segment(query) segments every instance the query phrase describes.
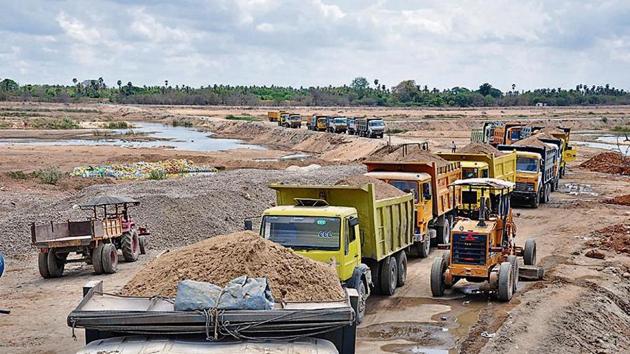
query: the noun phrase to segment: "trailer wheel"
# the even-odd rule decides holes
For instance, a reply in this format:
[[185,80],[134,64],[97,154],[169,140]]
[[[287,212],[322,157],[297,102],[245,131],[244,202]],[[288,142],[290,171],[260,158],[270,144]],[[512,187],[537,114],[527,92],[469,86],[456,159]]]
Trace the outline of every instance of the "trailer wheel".
[[535,265],[536,263],[536,244],[535,240],[531,239],[527,239],[525,244],[523,252],[524,264],[527,265]]
[[39,252],[38,257],[38,266],[40,274],[44,279],[50,278],[50,274],[48,268],[47,261],[47,257],[48,253]]
[[116,248],[113,243],[109,243],[104,245],[103,246],[101,261],[102,261],[103,272],[109,274],[115,273],[117,271],[118,259],[118,254]]
[[431,270],[431,290],[433,297],[440,297],[444,295],[445,287],[444,276],[447,266],[446,260],[442,256],[434,258]]
[[501,301],[507,302],[511,300],[513,292],[513,268],[511,263],[507,262],[504,262],[500,264],[499,272],[498,289],[498,299]]
[[144,255],[145,253],[146,255],[147,241],[146,236],[139,236],[139,242],[140,254]]
[[65,266],[65,257],[61,254],[57,254],[53,251],[49,251],[47,254],[47,264],[49,275],[52,278],[62,277]]
[[512,265],[513,275],[513,293],[515,293],[517,289],[518,285],[519,267],[518,260],[516,256],[514,255],[510,255],[507,259],[510,264]]
[[397,286],[398,278],[398,266],[396,261],[396,257],[389,256],[384,261],[383,259],[380,274],[380,286],[382,294],[385,295],[390,296],[394,294]]
[[357,316],[356,320],[357,324],[360,324],[363,320],[365,315],[367,298],[367,292],[365,284],[362,279],[356,287],[357,293],[358,293]]
[[406,254],[404,250],[401,250],[396,257],[396,262],[398,267],[397,276],[397,286],[400,287],[404,286],[406,281],[407,269],[407,258]]
[[94,270],[95,274],[102,274],[103,272],[102,257],[102,253],[104,245],[103,244],[99,244],[92,252],[92,263]]
[[132,229],[131,232],[127,232],[123,233],[121,240],[121,246],[123,257],[126,262],[134,262],[137,260],[140,253],[141,252],[139,242],[137,231],[134,229]]

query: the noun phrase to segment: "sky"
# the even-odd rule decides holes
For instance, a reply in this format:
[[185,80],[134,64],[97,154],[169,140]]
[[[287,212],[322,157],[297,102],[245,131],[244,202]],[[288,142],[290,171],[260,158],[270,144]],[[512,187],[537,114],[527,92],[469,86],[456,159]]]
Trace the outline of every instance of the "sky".
[[110,87],[119,80],[137,85],[162,85],[166,79],[170,85],[206,86],[210,84],[320,86],[349,84],[353,78],[360,76],[391,86],[410,78],[419,84],[442,89],[458,86],[474,88],[485,82],[506,91],[513,85],[522,90],[544,87],[572,88],[579,84],[609,85],[630,90],[630,0],[551,0],[545,1],[415,0],[285,0],[90,0],[0,0],[0,78],[11,78],[20,83],[72,84],[72,79],[86,80],[102,77]]

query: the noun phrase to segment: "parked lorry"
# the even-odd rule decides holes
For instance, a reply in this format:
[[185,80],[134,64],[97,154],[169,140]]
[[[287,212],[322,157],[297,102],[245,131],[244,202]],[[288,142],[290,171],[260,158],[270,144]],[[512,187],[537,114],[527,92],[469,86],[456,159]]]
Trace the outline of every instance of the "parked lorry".
[[544,142],[552,143],[557,145],[560,152],[560,166],[559,177],[562,178],[566,172],[566,164],[575,160],[577,151],[576,148],[570,145],[570,128],[556,127],[558,128],[542,127],[533,127],[533,133],[536,135],[540,135],[539,139]]
[[283,111],[269,111],[267,115],[268,115],[268,120],[271,122],[278,122],[283,114],[287,114],[289,112]]
[[269,187],[276,191],[278,205],[264,211],[260,231],[262,236],[289,248],[306,257],[323,262],[334,262],[340,280],[345,287],[356,289],[359,295],[358,322],[363,318],[367,299],[373,288],[386,295],[393,295],[397,287],[405,285],[407,269],[407,259],[405,251],[413,244],[413,196],[409,194],[383,199],[376,199],[374,184],[370,183],[359,187],[344,185],[329,186],[323,185],[291,185],[273,184]]
[[[94,198],[79,207],[84,210],[90,210],[91,214],[88,220],[82,221],[51,222],[43,224],[31,223],[31,230],[32,245],[38,248],[38,266],[40,274],[43,278],[53,278],[62,276],[66,263],[81,262],[91,263],[96,274],[117,272],[118,250],[121,250],[125,261],[130,262],[136,261],[141,253],[145,253],[148,232],[146,228],[136,226],[136,222],[129,215],[129,206],[136,206],[140,203],[130,198],[103,196]],[[75,253],[79,258],[69,258],[69,253]]]
[[458,219],[451,233],[451,244],[447,247],[450,253],[435,258],[431,270],[430,284],[433,297],[441,297],[447,288],[450,288],[461,279],[474,283],[483,283],[478,290],[494,293],[500,301],[509,301],[517,288],[520,270],[517,256],[523,256],[525,265],[535,272],[537,280],[542,278],[542,269],[535,268],[536,258],[536,244],[534,240],[526,240],[524,247],[518,247],[515,242],[516,230],[509,201],[515,183],[491,178],[474,178],[455,181],[450,188],[460,188],[469,193],[494,196],[487,205],[483,197],[476,217]]
[[358,118],[355,120],[356,124],[356,134],[363,137],[374,138],[383,138],[384,133],[385,129],[385,125],[383,119],[374,117],[376,118]]
[[364,162],[368,172],[364,175],[384,181],[404,191],[412,192],[414,196],[415,209],[414,218],[414,243],[411,251],[421,257],[427,257],[430,251],[430,245],[448,244],[450,239],[450,231],[460,203],[461,196],[458,190],[449,189],[448,185],[461,178],[461,166],[459,162],[447,162],[439,164],[435,162],[423,161],[368,161]]
[[556,168],[558,153],[557,147],[552,144],[545,143],[532,136],[511,145],[499,145],[497,148],[502,151],[515,151],[517,155],[516,172],[516,185],[515,190],[512,194],[512,199],[517,202],[522,201],[529,203],[532,207],[537,208],[539,204],[548,202],[552,188],[558,177]]
[[302,123],[302,119],[300,115],[299,114],[291,113],[282,113],[278,121],[278,126],[281,126],[287,128],[301,128]]
[[85,347],[79,350],[79,354],[121,353],[130,354],[157,353],[191,353],[206,354],[251,353],[290,353],[301,354],[320,353],[325,354],[342,353],[355,354],[356,332],[356,315],[358,300],[357,292],[348,288],[345,300],[322,303],[276,303],[272,310],[255,310],[227,309],[202,311],[175,311],[173,299],[140,297],[125,297],[104,292],[102,281],[88,283],[83,289],[84,298],[67,317],[67,325],[73,329],[85,329]]
[[327,123],[327,131],[331,133],[346,133],[348,127],[347,118],[345,117],[341,117],[337,116],[339,117],[330,117]]
[[349,117],[347,120],[347,133],[350,135],[355,135],[356,133],[356,118],[352,117]]
[[327,124],[328,116],[315,114],[313,115],[307,119],[307,127],[309,130],[318,131],[326,131],[327,127]]

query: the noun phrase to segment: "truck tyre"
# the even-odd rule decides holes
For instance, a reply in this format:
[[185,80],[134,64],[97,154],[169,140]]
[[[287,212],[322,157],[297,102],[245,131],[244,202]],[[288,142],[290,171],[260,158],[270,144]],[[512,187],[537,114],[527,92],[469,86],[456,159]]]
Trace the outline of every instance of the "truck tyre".
[[367,291],[366,286],[362,278],[356,286],[356,288],[358,295],[357,314],[356,321],[359,325],[363,320],[365,315],[367,298]]
[[433,297],[440,297],[444,295],[445,287],[444,277],[444,273],[447,268],[447,263],[443,257],[436,257],[433,262],[431,270],[431,290]]
[[533,199],[532,203],[531,204],[532,208],[538,208],[540,203],[540,196],[539,198],[540,191]]
[[536,263],[536,244],[535,240],[531,239],[526,240],[526,241],[523,253],[524,264],[527,265],[535,265]]
[[551,182],[545,190],[546,194],[545,195],[545,203],[549,203],[550,199],[551,192],[552,190],[552,186],[553,182]]
[[398,266],[396,261],[396,257],[388,257],[382,261],[380,272],[380,285],[381,293],[384,295],[390,296],[394,294],[397,286],[398,276]]
[[117,250],[113,243],[103,245],[101,261],[102,261],[103,272],[107,274],[111,274],[116,273],[117,269],[118,261],[118,255]]
[[126,262],[134,262],[137,260],[140,253],[140,248],[138,236],[137,232],[134,228],[129,232],[123,233],[121,240],[121,245],[123,257]]
[[450,236],[451,226],[448,219],[449,218],[443,217],[443,220],[441,224],[438,224],[438,244],[449,244],[450,242]]
[[512,265],[513,275],[512,273],[513,281],[513,293],[515,293],[517,289],[518,284],[519,268],[518,260],[516,256],[515,255],[511,255],[507,257],[508,262]]
[[407,258],[406,254],[404,250],[401,250],[396,256],[396,262],[398,267],[397,276],[397,286],[400,287],[404,286],[406,281],[407,269]]
[[502,262],[499,267],[498,291],[497,294],[498,299],[501,301],[507,302],[511,300],[513,292],[513,269],[512,265],[508,262]]
[[67,254],[63,255],[64,254],[57,254],[53,251],[49,251],[47,254],[47,265],[50,278],[54,278],[61,277],[63,274]]
[[47,261],[47,257],[48,253],[39,252],[38,257],[38,266],[40,275],[45,279],[50,278],[50,274],[48,268]]
[[418,254],[420,258],[425,258],[429,256],[430,252],[430,238],[427,234],[425,238],[422,242],[416,244],[417,250],[418,250]]
[[102,257],[103,244],[99,244],[92,252],[92,263],[94,270],[95,274],[103,274]]
[[146,254],[146,250],[148,245],[148,241],[146,238],[146,236],[139,236],[139,244],[140,254],[142,254],[142,255]]

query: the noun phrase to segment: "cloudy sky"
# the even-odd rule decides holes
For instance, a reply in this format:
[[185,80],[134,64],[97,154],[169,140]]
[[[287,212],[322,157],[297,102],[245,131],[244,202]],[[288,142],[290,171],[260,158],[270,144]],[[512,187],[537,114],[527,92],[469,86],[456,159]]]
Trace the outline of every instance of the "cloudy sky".
[[546,1],[414,0],[285,0],[137,0],[94,0],[88,1],[38,0],[1,0],[0,5],[0,78],[10,77],[21,83],[51,83],[70,84],[73,76],[81,80],[102,77],[112,86],[118,79],[138,85],[159,85],[167,78],[171,84],[186,84],[194,87],[216,83],[307,86],[349,83],[356,76],[378,79],[389,86],[405,79],[415,79],[419,84],[442,88],[457,86],[475,87],[486,81],[505,91],[514,83],[521,89],[540,87],[573,87],[578,83],[609,84],[630,90],[630,0],[550,0]]

